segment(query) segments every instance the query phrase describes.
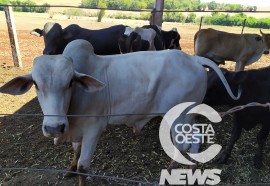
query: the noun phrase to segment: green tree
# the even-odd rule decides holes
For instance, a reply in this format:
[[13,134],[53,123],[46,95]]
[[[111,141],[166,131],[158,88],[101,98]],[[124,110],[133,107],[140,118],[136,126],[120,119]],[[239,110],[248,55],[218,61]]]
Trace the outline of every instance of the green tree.
[[130,7],[130,9],[146,9],[147,7],[147,3],[142,1],[132,1]]
[[163,15],[163,20],[169,22],[180,22],[184,23],[186,18],[182,13],[172,12],[165,12]]
[[176,13],[175,17],[176,21],[177,22],[184,23],[186,18],[186,16],[182,13]]
[[[38,11],[37,12],[41,13],[45,13],[46,12],[47,13],[49,11],[50,7],[40,7]],[[50,6],[50,4],[46,3],[42,4],[45,6]]]
[[28,5],[36,5],[36,3],[34,1],[30,0],[25,0],[27,1],[23,1],[22,0],[21,5],[25,5],[26,6],[22,7],[22,11],[25,12],[34,12],[34,8],[36,7],[31,7]]
[[256,11],[257,9],[257,7],[255,6],[249,6],[245,9],[248,11]]
[[207,4],[205,3],[201,3],[200,5],[199,3],[198,10],[202,11],[206,11],[205,10],[207,6]]
[[175,4],[175,0],[168,0],[164,1],[164,9],[176,9]]
[[[0,3],[3,4],[9,4],[9,0],[0,0]],[[4,9],[4,7],[2,6],[0,6],[0,11],[3,11]]]
[[[20,0],[17,0],[10,2],[12,5],[21,5],[22,4]],[[13,11],[22,12],[22,7],[13,7]]]
[[104,8],[100,10],[98,16],[98,20],[96,21],[101,22],[102,18],[104,17],[106,12],[105,13],[105,8],[107,8],[106,2],[103,0],[98,0],[98,8]]
[[187,23],[194,23],[196,19],[196,14],[192,12],[193,13],[188,14],[188,15],[185,21]]
[[213,2],[208,3],[208,9],[211,10],[216,10],[218,6],[218,5],[215,1],[211,1]]
[[82,6],[90,7],[95,8],[98,6],[98,0],[82,0],[81,2]]

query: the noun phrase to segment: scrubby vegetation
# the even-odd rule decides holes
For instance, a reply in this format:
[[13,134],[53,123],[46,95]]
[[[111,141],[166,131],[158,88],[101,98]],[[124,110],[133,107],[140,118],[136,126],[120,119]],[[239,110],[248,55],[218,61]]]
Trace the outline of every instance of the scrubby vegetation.
[[[242,26],[245,19],[246,21],[246,26],[254,28],[261,28],[270,29],[270,18],[262,18],[258,19],[253,17],[249,17],[245,14],[241,13],[234,15],[230,15],[227,13],[218,13],[214,10],[235,11],[256,11],[258,7],[254,6],[246,6],[235,4],[223,4],[217,3],[213,1],[209,3],[200,3],[200,0],[183,0],[179,1],[171,0],[165,0],[164,3],[164,10],[194,11],[198,11],[213,10],[212,14],[204,17],[202,23],[212,25],[235,26]],[[63,13],[70,18],[73,16],[84,16],[97,17],[97,21],[101,21],[103,17],[106,17],[120,19],[132,19],[149,20],[151,15],[151,11],[154,7],[154,0],[132,0],[134,1],[126,0],[81,0],[81,7],[94,8],[103,8],[98,12],[92,13],[88,11],[84,11],[83,9],[66,9]],[[196,13],[183,14],[182,12],[163,12],[163,20],[168,22],[189,23],[198,23],[200,20]],[[13,7],[13,11],[26,12],[48,12],[49,7],[30,7],[27,5],[37,5],[33,0],[0,0],[0,3],[3,4],[24,5],[21,7]],[[149,9],[149,12],[143,12],[136,14],[132,14],[129,12],[121,12],[113,14],[106,14],[106,8],[112,9],[135,10]],[[0,6],[0,10],[4,10],[2,6]],[[43,4],[48,6],[50,4]]]
[[[20,12],[32,12],[43,13],[48,12],[49,8],[50,7],[29,7],[32,5],[36,5],[36,3],[32,0],[24,0],[26,1],[22,0],[23,1],[19,0],[0,0],[0,4],[6,4],[17,5],[21,5],[23,6],[13,7],[14,12],[15,11]],[[49,4],[48,3],[44,3],[43,6],[49,6]],[[3,6],[0,6],[0,10],[3,10]]]
[[[191,10],[194,11],[198,11],[213,10],[213,14],[209,16],[205,16],[203,20],[204,24],[214,25],[235,26],[242,26],[245,19],[246,19],[246,26],[256,28],[270,28],[270,18],[258,19],[251,17],[247,17],[247,14],[241,13],[231,16],[228,14],[214,12],[215,10],[232,11],[256,11],[258,7],[254,6],[246,6],[235,4],[231,4],[217,3],[213,1],[209,3],[200,3],[200,0],[183,0],[179,1],[171,0],[165,0],[164,3],[164,10],[174,10],[187,11]],[[127,10],[130,9],[134,10],[149,9],[153,9],[154,5],[153,0],[132,0],[134,1],[125,0],[82,0],[82,6],[85,7],[100,8],[104,8],[99,6],[100,1],[101,1],[104,6],[104,2],[108,8],[115,9],[123,9]],[[163,16],[163,20],[169,22],[192,23],[198,23],[200,19],[195,13],[190,13],[186,16],[180,12],[164,12]],[[108,17],[127,19],[141,19],[145,20],[150,18],[150,11],[149,13],[141,13],[140,16],[136,16],[124,13],[115,14]]]
[[245,19],[246,19],[246,25],[247,27],[256,28],[264,28],[269,29],[270,27],[270,18],[263,18],[259,19],[252,17],[248,17],[246,14],[242,13],[237,14],[233,16],[229,16],[228,14],[223,14],[215,12],[213,12],[211,16],[207,16],[203,19],[205,24],[214,25],[233,26],[242,26]]
[[[231,4],[217,3],[213,1],[209,3],[201,3],[200,0],[165,0],[164,3],[164,8],[168,10],[174,9],[175,10],[184,10],[182,11],[191,10],[196,10],[203,11],[207,8],[210,10],[216,10],[235,11],[256,11],[257,7],[255,6],[246,6],[235,4]],[[121,9],[153,9],[154,7],[154,2],[156,1],[150,0],[132,0],[134,1],[126,0],[101,0],[106,3],[108,8]],[[100,7],[98,5],[100,0],[82,0],[82,6],[96,8]]]

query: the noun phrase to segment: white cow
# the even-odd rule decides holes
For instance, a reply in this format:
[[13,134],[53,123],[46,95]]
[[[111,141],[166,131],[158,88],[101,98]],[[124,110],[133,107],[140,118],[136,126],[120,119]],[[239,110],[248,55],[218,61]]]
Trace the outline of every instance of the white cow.
[[156,35],[156,31],[154,29],[150,28],[145,28],[137,27],[133,28],[129,27],[126,27],[124,34],[125,35],[129,36],[132,33],[130,32],[135,32],[139,34],[143,40],[145,40],[149,42],[150,43],[150,47],[149,50],[156,50],[154,44],[154,39]]
[[[91,44],[84,40],[75,40],[68,44],[64,51],[63,55],[45,55],[35,58],[33,65],[32,72],[26,75],[17,77],[7,83],[0,88],[0,92],[16,95],[22,94],[28,91],[34,83],[38,99],[44,115],[63,115],[67,114],[94,115],[109,115],[106,117],[52,117],[44,116],[42,128],[44,136],[57,138],[61,142],[67,141],[72,142],[81,142],[81,153],[77,163],[77,171],[85,173],[89,169],[91,159],[95,150],[99,137],[108,124],[119,124],[136,125],[141,127],[154,116],[148,115],[137,115],[109,116],[114,114],[165,113],[171,108],[176,105],[183,102],[191,102],[202,103],[207,87],[207,73],[202,65],[207,65],[214,69],[220,76],[231,96],[235,99],[223,75],[217,66],[211,60],[197,56],[191,56],[179,50],[149,51],[125,54],[126,55],[101,56],[95,55]],[[79,176],[79,186],[85,185],[85,176]]]
[[[149,51],[156,50],[156,47],[154,42],[157,34],[155,30],[152,28],[146,28],[136,27],[134,28],[130,27],[126,27],[125,31],[123,35],[124,36],[128,37],[135,33],[136,33],[136,37],[132,39],[138,40],[138,38],[140,42],[144,41],[148,44],[144,46],[145,43],[140,45],[144,45],[142,46],[136,46],[140,43],[132,43],[133,41],[127,41],[131,43],[125,45],[131,45],[133,44],[135,48],[128,46],[122,46],[120,42],[119,45],[121,54],[122,53],[132,52],[137,51]],[[131,47],[131,49],[131,51],[128,51],[128,49],[130,47]],[[129,47],[127,49],[124,47]],[[126,52],[122,52],[126,50],[127,50]],[[130,39],[132,38],[128,38],[128,40]],[[134,37],[133,35],[132,37]],[[125,39],[124,40],[125,42]],[[142,49],[143,48],[145,49]]]

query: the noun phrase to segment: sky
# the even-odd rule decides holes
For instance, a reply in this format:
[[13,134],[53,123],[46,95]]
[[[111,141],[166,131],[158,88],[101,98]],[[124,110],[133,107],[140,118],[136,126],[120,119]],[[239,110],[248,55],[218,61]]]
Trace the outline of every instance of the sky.
[[201,0],[201,2],[209,2],[214,1],[218,3],[231,4],[236,4],[247,5],[251,6],[264,7],[270,7],[270,0]]

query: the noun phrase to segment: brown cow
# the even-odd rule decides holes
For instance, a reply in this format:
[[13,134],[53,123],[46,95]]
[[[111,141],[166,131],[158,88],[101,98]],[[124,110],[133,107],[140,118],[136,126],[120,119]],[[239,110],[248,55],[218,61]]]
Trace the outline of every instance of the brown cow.
[[236,62],[235,71],[240,71],[244,70],[245,66],[249,65],[259,60],[262,54],[269,54],[270,42],[270,34],[264,34],[260,29],[261,36],[257,34],[237,34],[220,31],[209,28],[210,29],[202,29],[198,31],[195,35],[194,40],[194,51],[195,55],[206,57],[212,60],[218,64],[225,64],[225,60],[234,61]]

